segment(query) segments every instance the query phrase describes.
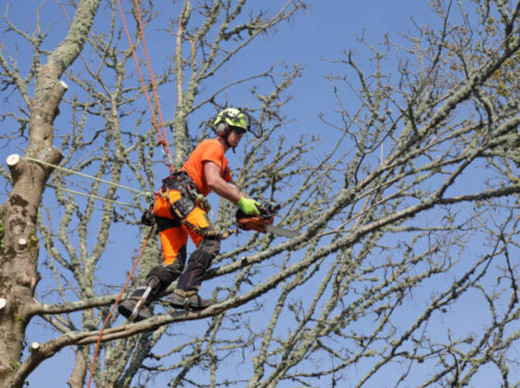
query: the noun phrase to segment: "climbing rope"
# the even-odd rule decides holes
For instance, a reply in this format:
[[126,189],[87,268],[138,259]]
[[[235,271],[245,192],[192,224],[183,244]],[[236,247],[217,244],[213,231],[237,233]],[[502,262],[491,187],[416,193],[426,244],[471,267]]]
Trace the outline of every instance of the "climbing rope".
[[77,171],[56,165],[49,163],[45,162],[41,160],[30,157],[24,156],[23,159],[37,163],[46,166],[51,167],[54,169],[66,172],[70,174],[73,174],[99,182],[107,184],[111,186],[119,188],[130,191],[135,193],[139,196],[151,197],[155,194],[149,192],[145,192],[125,186],[109,181],[99,178],[88,175]]
[[[137,0],[134,2],[144,48],[146,55],[147,65],[151,79],[157,109],[160,119],[161,125],[160,129],[146,86],[133,45],[121,5],[120,0],[117,0],[118,7],[124,27],[125,31],[139,75],[143,90],[147,100],[156,130],[158,134],[158,142],[167,155],[169,160],[169,165],[170,173],[173,173],[175,169],[171,152],[167,139],[162,113],[160,107],[157,90],[152,70],[151,71],[150,61],[146,44],[139,6]],[[86,388],[89,388],[92,380],[104,328],[115,310],[134,273],[143,251],[151,235],[154,228],[152,227],[130,274],[119,296],[116,300],[112,308],[101,329],[97,343],[90,372],[89,382]]]
[[[146,62],[151,81],[154,94],[155,102],[159,116],[163,138],[162,140],[166,146],[171,162],[171,154],[168,142],[167,141],[167,135],[166,135],[164,122],[160,105],[155,80],[151,66],[151,62],[149,57],[144,31],[138,0],[134,0],[136,11],[138,17],[139,29],[140,31],[146,58]],[[161,134],[159,131],[159,136]]]
[[145,95],[152,115],[154,126],[158,134],[158,144],[160,144],[167,155],[169,159],[169,168],[171,173],[175,170],[174,165],[169,144],[167,138],[157,92],[155,81],[150,63],[141,17],[137,0],[135,2],[136,12],[144,49],[146,54],[147,64],[152,85],[157,109],[161,124],[161,129],[159,126],[155,112],[153,108],[151,100],[147,90],[145,81],[141,71],[133,43],[132,42],[124,14],[119,0],[117,0],[118,8],[129,44],[131,49],[133,58],[141,81],[143,91]]
[[54,186],[55,185],[46,184],[47,187],[52,188],[57,190],[59,189],[69,193],[78,195],[103,201],[119,205],[126,207],[131,207],[140,209],[141,207],[137,205],[126,203],[119,201],[113,200],[109,198],[95,195],[91,194],[88,194],[74,190],[68,189],[67,188]]

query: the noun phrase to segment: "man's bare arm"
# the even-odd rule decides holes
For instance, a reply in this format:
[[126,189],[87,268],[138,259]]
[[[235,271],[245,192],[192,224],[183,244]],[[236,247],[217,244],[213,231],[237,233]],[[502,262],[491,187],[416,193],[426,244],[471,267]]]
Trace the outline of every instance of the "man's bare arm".
[[212,162],[206,162],[204,165],[204,171],[206,182],[211,189],[220,196],[236,204],[237,204],[240,199],[245,196],[235,184],[227,182],[220,175],[221,171],[220,167],[216,164]]

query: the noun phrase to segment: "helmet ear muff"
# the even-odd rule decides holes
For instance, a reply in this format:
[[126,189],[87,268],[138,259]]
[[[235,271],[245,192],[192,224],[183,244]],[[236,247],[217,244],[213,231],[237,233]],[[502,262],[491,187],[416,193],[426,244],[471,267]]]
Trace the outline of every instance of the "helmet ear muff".
[[226,122],[225,121],[221,121],[221,122],[217,124],[216,129],[218,135],[224,135],[226,132],[228,128],[228,126]]

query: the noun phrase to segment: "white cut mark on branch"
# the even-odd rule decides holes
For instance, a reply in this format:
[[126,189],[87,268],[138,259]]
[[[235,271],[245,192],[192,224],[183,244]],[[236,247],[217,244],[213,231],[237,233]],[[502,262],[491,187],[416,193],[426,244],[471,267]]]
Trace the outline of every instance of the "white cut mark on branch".
[[23,238],[20,238],[18,241],[18,247],[21,249],[25,248],[26,246],[27,248],[27,240]]
[[20,155],[16,154],[12,154],[8,156],[6,160],[7,164],[9,167],[13,167],[19,163],[21,159]]

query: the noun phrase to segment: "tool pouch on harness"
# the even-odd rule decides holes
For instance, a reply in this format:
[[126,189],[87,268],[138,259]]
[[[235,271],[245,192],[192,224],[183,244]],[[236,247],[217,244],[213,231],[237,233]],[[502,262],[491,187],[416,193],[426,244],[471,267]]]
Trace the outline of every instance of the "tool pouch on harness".
[[179,200],[172,204],[171,205],[172,216],[178,221],[180,222],[186,219],[189,214],[196,206],[195,202],[193,201],[191,197],[186,196],[182,196]]
[[[177,171],[163,180],[163,184],[161,191],[167,193],[170,189],[178,191],[181,193],[181,198],[174,203],[170,203],[171,207],[171,213],[174,220],[181,223],[196,206],[196,202],[193,194],[198,192],[194,183],[190,176],[184,171]],[[168,194],[166,194],[166,198],[169,200]]]

